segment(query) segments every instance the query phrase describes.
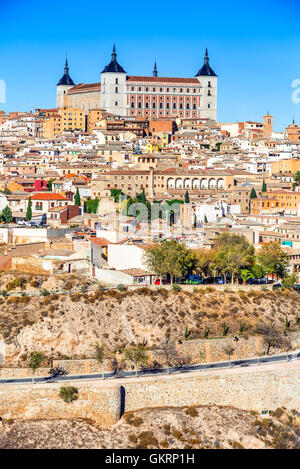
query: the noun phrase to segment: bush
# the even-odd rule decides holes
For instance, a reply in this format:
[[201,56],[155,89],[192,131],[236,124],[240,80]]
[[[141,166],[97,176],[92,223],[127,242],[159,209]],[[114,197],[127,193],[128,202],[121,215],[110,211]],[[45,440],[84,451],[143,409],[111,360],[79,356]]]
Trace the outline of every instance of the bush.
[[117,287],[120,292],[126,292],[127,290],[127,286],[123,284],[119,284]]
[[78,399],[78,390],[76,387],[68,385],[64,386],[63,385],[60,389],[59,394],[62,400],[68,404]]
[[196,417],[198,416],[198,412],[196,408],[193,406],[191,406],[187,408],[185,412],[187,416],[188,415],[192,417]]
[[42,296],[46,296],[50,295],[50,292],[46,289],[41,289],[40,294]]
[[183,289],[182,288],[181,286],[177,284],[173,284],[172,287],[173,291],[178,292],[179,292]]

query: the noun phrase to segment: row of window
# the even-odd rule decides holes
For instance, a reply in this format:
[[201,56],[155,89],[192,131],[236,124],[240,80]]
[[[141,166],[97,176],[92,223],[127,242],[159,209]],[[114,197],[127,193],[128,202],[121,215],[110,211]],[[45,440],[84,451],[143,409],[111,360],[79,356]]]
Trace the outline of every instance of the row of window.
[[159,92],[161,93],[165,92],[170,93],[168,92],[179,93],[195,93],[200,92],[200,88],[196,89],[196,88],[191,89],[189,88],[172,88],[172,92],[169,87],[165,88],[160,87],[143,87],[145,86],[136,87],[132,86],[130,91],[134,91],[143,92],[141,91],[148,92]]
[[[142,100],[143,97],[140,95],[138,95],[137,98],[138,100]],[[192,101],[193,99],[193,102],[196,102],[197,98],[195,97],[191,98]],[[173,97],[173,101],[177,101],[178,99],[178,97]],[[153,101],[156,100],[156,96],[152,96],[152,98],[151,98]],[[133,94],[131,97],[131,100],[134,100],[135,98],[135,96]],[[159,96],[159,100],[162,101],[165,99],[161,96],[160,98]],[[150,99],[149,96],[146,96],[145,99],[146,101]],[[167,96],[166,99],[166,101],[170,101],[170,97]],[[190,98],[188,97],[187,96],[186,101],[190,102]],[[179,100],[182,101],[183,101],[183,97],[180,97]]]
[[[159,109],[171,109],[170,104],[168,101],[164,107],[164,103],[160,102],[158,108]],[[183,103],[180,103],[178,108],[175,102],[174,102],[172,106],[172,109],[176,110],[177,108],[181,110],[183,110],[184,108]],[[146,102],[144,107],[143,107],[141,102],[138,102],[137,108],[141,109],[142,108],[149,109],[150,107],[148,102]],[[190,107],[190,103],[186,103],[185,109],[187,109],[187,110],[191,109]],[[133,109],[136,107],[135,102],[131,102],[131,108]],[[152,102],[152,109],[156,109],[156,103],[154,102]],[[197,107],[195,103],[192,105],[192,109],[196,111]]]

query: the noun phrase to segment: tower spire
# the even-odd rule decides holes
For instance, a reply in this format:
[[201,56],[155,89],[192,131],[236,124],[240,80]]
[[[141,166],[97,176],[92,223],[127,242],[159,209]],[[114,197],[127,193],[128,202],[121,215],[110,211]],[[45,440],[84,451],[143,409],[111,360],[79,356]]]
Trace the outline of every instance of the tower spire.
[[66,58],[64,69],[64,74],[63,76],[60,80],[58,84],[59,85],[63,85],[74,86],[74,83],[69,74],[69,69],[67,57]]
[[157,77],[158,75],[157,66],[156,61],[155,61],[153,73],[153,77]]
[[208,49],[206,48],[205,56],[204,60],[204,64],[208,65],[209,63]]
[[113,51],[111,57],[112,57],[112,61],[114,62],[116,61],[117,53],[116,55],[115,43],[113,46]]
[[64,73],[67,74],[69,73],[69,69],[67,57],[66,58],[64,70]]

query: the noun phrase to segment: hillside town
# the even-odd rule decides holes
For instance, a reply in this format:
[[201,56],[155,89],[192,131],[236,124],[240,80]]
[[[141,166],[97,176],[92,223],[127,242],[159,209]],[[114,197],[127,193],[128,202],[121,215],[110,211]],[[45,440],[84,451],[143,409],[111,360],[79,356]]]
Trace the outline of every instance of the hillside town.
[[[192,249],[213,249],[216,237],[227,232],[243,235],[256,250],[266,243],[277,241],[287,255],[290,273],[294,273],[299,281],[300,267],[300,128],[294,121],[279,133],[273,131],[273,116],[267,113],[260,122],[216,122],[210,110],[189,111],[189,94],[199,90],[203,99],[216,99],[217,78],[210,66],[207,50],[204,63],[197,76],[198,89],[189,89],[189,79],[159,78],[156,65],[152,77],[129,77],[131,94],[137,83],[142,84],[134,97],[137,110],[125,116],[112,113],[110,104],[101,108],[104,90],[91,93],[88,88],[95,85],[75,85],[69,74],[69,66],[66,60],[63,76],[57,86],[57,109],[36,109],[32,112],[0,112],[0,207],[1,213],[0,240],[4,248],[0,262],[2,269],[14,268],[33,273],[75,272],[87,274],[108,285],[142,285],[156,283],[155,272],[150,272],[144,260],[144,251],[154,243],[163,239],[174,239]],[[117,61],[114,47],[111,62],[101,74],[102,81],[119,83],[125,72]],[[168,96],[173,81],[176,97]],[[155,87],[149,97],[145,93],[154,83]],[[183,94],[183,105],[175,106]],[[146,214],[136,205],[143,203]],[[169,112],[169,100],[175,104]],[[24,244],[24,250],[15,247]]]

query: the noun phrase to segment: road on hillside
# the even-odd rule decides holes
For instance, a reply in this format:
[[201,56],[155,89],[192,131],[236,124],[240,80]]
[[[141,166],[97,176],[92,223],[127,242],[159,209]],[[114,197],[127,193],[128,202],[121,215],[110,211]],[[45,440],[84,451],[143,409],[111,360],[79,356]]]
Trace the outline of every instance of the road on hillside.
[[[80,381],[92,379],[118,379],[132,377],[140,377],[161,375],[180,374],[196,371],[216,369],[225,369],[241,367],[253,366],[276,363],[300,360],[300,350],[297,350],[296,352],[285,354],[246,359],[221,362],[190,365],[184,365],[180,367],[161,368],[153,369],[147,369],[139,370],[136,374],[136,371],[128,371],[110,372],[89,374],[75,375],[36,377],[34,379],[34,383],[52,383],[61,381],[80,380]],[[0,379],[0,384],[32,384],[33,378],[31,377],[27,377],[25,378],[6,378]]]

